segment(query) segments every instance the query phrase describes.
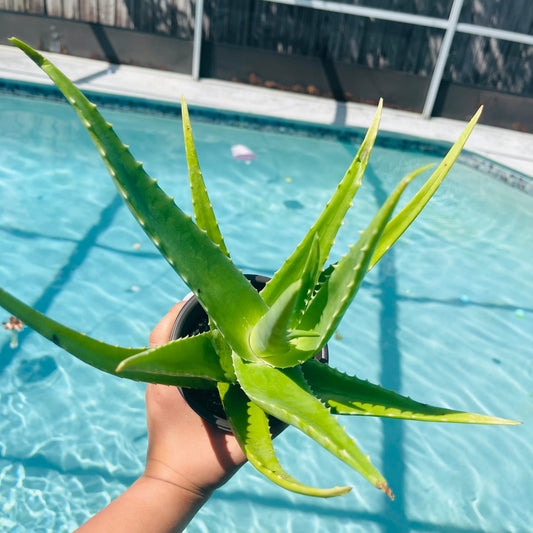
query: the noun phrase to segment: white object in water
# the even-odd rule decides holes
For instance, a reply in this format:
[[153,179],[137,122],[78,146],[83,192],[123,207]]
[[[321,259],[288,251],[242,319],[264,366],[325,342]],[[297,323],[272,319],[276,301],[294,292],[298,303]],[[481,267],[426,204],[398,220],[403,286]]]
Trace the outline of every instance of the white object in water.
[[21,320],[13,316],[10,316],[8,322],[3,322],[4,330],[9,330],[11,334],[10,348],[14,349],[18,347],[18,332],[22,331],[24,324]]
[[238,160],[242,160],[249,164],[252,160],[256,158],[256,155],[251,149],[244,145],[233,145],[231,148],[231,152],[234,159]]

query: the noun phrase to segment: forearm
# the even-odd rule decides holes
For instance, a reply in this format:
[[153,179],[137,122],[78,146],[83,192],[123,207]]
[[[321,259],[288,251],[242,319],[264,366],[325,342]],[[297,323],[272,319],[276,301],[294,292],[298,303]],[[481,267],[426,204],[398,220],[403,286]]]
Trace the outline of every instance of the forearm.
[[145,474],[130,487],[120,496],[76,531],[80,533],[89,533],[93,532],[104,533],[134,533],[138,532],[165,533],[182,531],[200,508],[207,500],[209,496],[193,492],[169,481]]

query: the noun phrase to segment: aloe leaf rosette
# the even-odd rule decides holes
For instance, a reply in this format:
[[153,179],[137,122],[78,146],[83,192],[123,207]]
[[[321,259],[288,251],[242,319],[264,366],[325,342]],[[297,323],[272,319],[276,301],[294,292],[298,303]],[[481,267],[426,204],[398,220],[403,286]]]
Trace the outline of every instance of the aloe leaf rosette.
[[441,163],[402,210],[394,215],[395,207],[410,182],[429,167],[420,168],[402,179],[359,238],[336,263],[325,266],[336,235],[362,181],[377,134],[382,108],[380,101],[374,120],[352,162],[326,206],[297,247],[260,293],[256,291],[230,258],[205,187],[196,152],[187,105],[182,99],[182,119],[194,217],[185,214],[146,172],[95,107],[49,60],[15,37],[11,40],[52,79],[77,113],[93,141],[126,205],[165,259],[189,287],[209,316],[210,331],[173,341],[159,347],[120,348],[90,338],[39,313],[1,288],[0,304],[34,330],[83,361],[103,371],[130,379],[188,387],[217,388],[231,428],[251,464],[269,479],[288,490],[312,496],[328,497],[346,494],[350,487],[315,488],[303,484],[285,471],[276,456],[268,419],[270,415],[300,430],[392,498],[393,494],[384,478],[337,421],[337,415],[362,415],[428,421],[489,424],[516,424],[510,420],[430,406],[317,362],[312,357],[328,342],[369,271],[415,219],[442,182],[457,157],[480,116],[480,108]]

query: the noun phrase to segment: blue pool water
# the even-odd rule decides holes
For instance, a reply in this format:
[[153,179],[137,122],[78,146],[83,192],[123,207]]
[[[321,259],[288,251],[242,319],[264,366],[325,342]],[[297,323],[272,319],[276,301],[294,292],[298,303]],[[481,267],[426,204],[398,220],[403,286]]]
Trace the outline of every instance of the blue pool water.
[[[189,532],[429,532],[530,532],[533,516],[531,507],[533,446],[533,197],[504,183],[464,156],[418,221],[368,278],[330,345],[331,365],[429,403],[523,420],[523,426],[479,427],[344,417],[344,425],[387,478],[397,497],[393,502],[292,427],[275,441],[279,456],[289,472],[305,482],[319,486],[350,485],[355,489],[342,499],[318,500],[286,492],[269,482],[248,465],[214,495],[189,526]],[[160,257],[120,201],[88,137],[71,110],[62,103],[0,94],[0,284],[48,315],[96,338],[123,345],[144,345],[154,324],[189,291]],[[0,530],[11,532],[68,532],[113,499],[141,474],[147,441],[144,414],[144,385],[101,374],[68,355],[30,331],[22,332],[18,349],[10,349],[7,331],[0,336]],[[222,230],[235,262],[244,271],[271,275],[298,242],[333,191],[355,153],[354,138],[244,127],[199,117],[192,120],[200,162]],[[185,210],[191,212],[180,121],[174,116],[107,109],[104,113],[140,161]],[[433,148],[383,136],[384,142],[375,148],[367,178],[337,240],[333,260],[351,243],[398,180],[411,169],[438,159]],[[244,143],[258,156],[250,165],[232,158],[230,147]]]

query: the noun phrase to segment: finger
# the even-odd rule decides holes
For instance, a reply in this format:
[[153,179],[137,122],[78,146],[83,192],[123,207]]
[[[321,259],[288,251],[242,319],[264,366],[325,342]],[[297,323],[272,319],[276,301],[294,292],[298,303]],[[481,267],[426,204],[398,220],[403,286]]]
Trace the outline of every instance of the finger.
[[161,320],[153,330],[149,337],[149,346],[156,346],[164,344],[169,341],[171,334],[173,325],[179,312],[185,303],[183,301],[174,305],[166,315]]

